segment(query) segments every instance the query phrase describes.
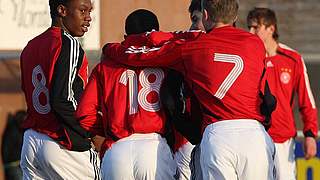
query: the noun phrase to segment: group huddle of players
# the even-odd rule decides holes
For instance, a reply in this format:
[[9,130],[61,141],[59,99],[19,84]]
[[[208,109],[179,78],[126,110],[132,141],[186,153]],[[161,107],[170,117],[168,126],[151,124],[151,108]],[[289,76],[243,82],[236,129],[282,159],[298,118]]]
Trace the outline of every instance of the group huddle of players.
[[30,41],[21,54],[21,65],[22,85],[28,108],[28,115],[23,124],[25,131],[20,163],[24,179],[108,179],[112,180],[145,179],[167,180],[172,179],[205,179],[248,180],[295,179],[294,140],[296,130],[292,113],[293,101],[295,93],[299,94],[298,100],[304,125],[306,159],[312,158],[316,154],[317,112],[303,59],[297,52],[278,42],[277,24],[274,12],[267,8],[255,8],[249,12],[247,20],[249,31],[235,27],[240,3],[236,0],[192,0],[189,9],[192,24],[189,30],[181,32],[161,32],[156,14],[144,9],[135,10],[126,18],[125,27],[126,34],[124,42],[107,44],[102,49],[101,62],[95,66],[88,80],[88,60],[76,37],[81,37],[87,32],[90,25],[92,5],[90,0],[49,0],[52,27]]

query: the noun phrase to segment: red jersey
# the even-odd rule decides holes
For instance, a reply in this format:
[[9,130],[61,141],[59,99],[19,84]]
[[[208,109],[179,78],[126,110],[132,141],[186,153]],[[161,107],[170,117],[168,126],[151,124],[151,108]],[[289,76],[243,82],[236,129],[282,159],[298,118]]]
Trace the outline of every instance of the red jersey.
[[30,41],[23,51],[20,58],[21,63],[22,89],[24,92],[27,105],[27,117],[21,126],[25,129],[31,128],[39,132],[46,134],[66,147],[71,150],[72,143],[68,134],[62,126],[62,123],[68,120],[76,122],[73,116],[80,96],[87,82],[88,66],[88,62],[84,52],[81,47],[78,41],[70,35],[59,28],[55,27],[51,27],[43,33]]
[[223,120],[242,119],[254,119],[262,122],[264,118],[261,114],[259,108],[262,100],[260,98],[262,76],[264,68],[265,50],[263,43],[257,36],[231,26],[226,27],[216,28],[207,34],[203,33],[198,36],[195,40],[181,40],[165,43],[165,45],[160,47],[137,49],[127,48],[120,44],[111,44],[104,51],[105,55],[110,56],[115,61],[134,66],[150,66],[154,67],[159,66],[171,67],[182,73],[202,106],[203,116],[203,125],[204,129],[208,124]]
[[294,96],[296,92],[298,96],[298,103],[301,116],[304,123],[304,127],[303,130],[304,134],[310,132],[315,136],[317,135],[318,129],[317,111],[314,99],[311,91],[307,73],[307,69],[301,56],[295,51],[280,43],[277,50],[277,55],[271,57],[267,57],[267,79],[271,90],[277,99],[277,106],[271,117],[272,121],[271,127],[268,131],[275,143],[281,143],[296,135],[296,130],[293,112],[294,102]]
[[[166,76],[167,72],[160,68],[131,68],[116,63],[105,57],[93,70],[86,88],[84,92],[77,110],[76,115],[82,127],[94,134],[107,137],[102,147],[102,154],[106,150],[116,141],[122,138],[129,136],[134,133],[158,133],[164,135],[166,128],[166,118],[165,113],[160,104],[159,92],[163,80]],[[135,36],[129,36],[123,43],[125,46],[129,45],[143,45],[147,43],[146,39],[137,35]]]

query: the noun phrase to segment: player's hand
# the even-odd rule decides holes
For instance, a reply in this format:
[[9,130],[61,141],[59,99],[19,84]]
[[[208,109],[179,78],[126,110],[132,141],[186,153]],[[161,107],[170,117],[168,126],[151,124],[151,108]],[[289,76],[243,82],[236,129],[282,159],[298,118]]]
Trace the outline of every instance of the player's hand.
[[94,145],[95,146],[95,150],[99,152],[101,149],[101,147],[105,139],[105,137],[104,137],[97,135],[92,138],[92,142]]
[[315,156],[317,152],[317,146],[315,138],[311,137],[306,137],[304,143],[304,147],[305,159],[307,160]]

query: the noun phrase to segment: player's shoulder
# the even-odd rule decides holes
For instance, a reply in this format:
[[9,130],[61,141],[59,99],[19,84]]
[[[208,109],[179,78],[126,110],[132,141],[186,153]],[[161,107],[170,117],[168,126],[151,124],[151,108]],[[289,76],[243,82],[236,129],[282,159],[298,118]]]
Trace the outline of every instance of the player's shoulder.
[[[114,61],[108,56],[103,53],[101,55],[100,61],[97,65],[97,68],[98,66],[100,70],[109,71],[117,69],[126,67],[127,66],[118,63]],[[101,49],[103,49],[102,52],[106,47],[107,49],[108,44],[107,44]]]
[[265,47],[263,42],[259,36],[255,34],[253,34],[249,32],[239,28],[237,28],[238,30],[239,36],[237,36],[239,41],[242,42],[243,48],[243,49],[247,49],[248,51],[252,51],[253,49],[257,52],[258,50],[262,51],[260,52],[265,55]]
[[255,34],[253,34],[249,32],[242,29],[239,29],[239,33],[241,33],[241,34],[245,41],[246,41],[250,44],[257,45],[257,44],[263,46],[264,46],[263,42],[259,36]]
[[278,50],[277,48],[278,53],[287,57],[293,60],[298,62],[302,60],[302,57],[297,51],[282,43],[278,43]]
[[29,40],[27,44],[24,48],[22,52],[22,53],[27,51],[28,52],[37,50],[38,52],[39,48],[40,47],[50,47],[55,46],[60,43],[61,36],[57,35],[58,33],[54,31],[53,30],[52,28],[48,28],[48,29],[30,40]]
[[49,28],[45,31],[40,34],[31,40],[32,41],[43,40],[47,41],[51,39],[61,39],[61,34],[62,30],[59,28],[55,27],[51,27]]

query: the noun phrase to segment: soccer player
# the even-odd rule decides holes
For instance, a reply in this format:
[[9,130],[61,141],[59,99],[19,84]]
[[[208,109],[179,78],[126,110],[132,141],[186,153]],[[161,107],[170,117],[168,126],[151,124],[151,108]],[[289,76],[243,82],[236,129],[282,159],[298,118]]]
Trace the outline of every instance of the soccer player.
[[193,40],[179,40],[166,43],[160,47],[127,47],[119,43],[109,44],[103,53],[114,61],[134,66],[171,67],[182,73],[198,99],[200,103],[203,114],[202,126],[204,131],[202,135],[200,160],[203,179],[226,179],[231,180],[236,179],[257,180],[274,179],[274,164],[273,160],[274,150],[274,144],[262,125],[264,118],[259,109],[261,101],[259,96],[262,87],[265,53],[263,42],[256,36],[232,26],[237,18],[239,4],[237,0],[203,0],[203,24],[207,32],[199,35]]
[[[117,64],[105,57],[94,69],[90,77],[88,85],[85,90],[80,102],[76,115],[79,119],[81,126],[90,131],[94,134],[105,137],[104,142],[95,144],[101,144],[100,153],[104,154],[102,160],[101,171],[103,179],[108,179],[113,180],[122,179],[131,180],[129,179],[166,180],[174,179],[176,172],[176,166],[169,146],[163,136],[166,132],[166,118],[165,113],[160,105],[159,93],[162,82],[166,75],[166,71],[160,68],[131,68]],[[126,18],[125,29],[127,35],[123,44],[129,44],[137,47],[144,46],[148,44],[143,38],[139,39],[140,33],[155,30],[159,30],[159,26],[157,18],[153,13],[147,10],[141,9],[133,12]]]
[[296,130],[293,112],[295,94],[298,94],[298,103],[300,112],[304,125],[303,130],[305,137],[304,143],[305,151],[305,158],[309,159],[315,156],[317,151],[316,140],[318,129],[317,110],[313,96],[311,91],[306,67],[300,54],[296,51],[283,44],[278,41],[279,36],[278,32],[276,15],[273,10],[266,8],[254,8],[249,13],[247,17],[247,21],[250,32],[258,35],[263,40],[266,51],[267,79],[270,85],[270,88],[277,98],[278,104],[271,117],[271,126],[268,132],[275,143],[276,149],[275,163],[277,172],[277,178],[281,180],[284,179],[296,179],[296,172],[294,152],[294,148],[295,144],[294,139],[296,135]]
[[91,144],[89,139],[91,135],[81,127],[74,117],[74,113],[83,90],[87,83],[88,63],[86,56],[78,41],[75,37],[81,37],[87,32],[90,25],[91,18],[90,13],[92,9],[91,0],[50,0],[49,2],[52,21],[52,26],[44,32],[30,41],[23,51],[20,58],[21,64],[22,88],[24,92],[27,105],[27,116],[22,125],[25,130],[22,150],[21,155],[21,165],[24,179],[99,179],[98,158],[97,153],[91,149]]
[[[201,117],[201,110],[198,102],[196,98],[188,86],[187,83],[183,82],[183,76],[178,72],[171,70],[168,75],[167,82],[165,81],[163,86],[170,86],[167,94],[177,97],[176,101],[181,101],[181,99],[185,99],[186,112],[184,113],[189,113],[192,122],[200,121]],[[174,130],[175,137],[174,148],[173,147],[174,152],[175,160],[177,164],[178,171],[180,175],[178,180],[187,180],[191,179],[191,171],[190,166],[194,169],[200,167],[200,164],[195,166],[191,164],[191,153],[195,146],[190,143],[180,132]],[[191,25],[190,30],[200,30],[205,31],[202,23],[201,0],[192,0],[189,6],[188,10],[190,14]],[[172,112],[171,116],[172,121],[176,121],[180,117],[176,115],[174,116]],[[170,100],[167,95],[161,92],[164,97],[162,101]],[[199,123],[194,125],[190,131],[196,131],[198,125],[199,127]],[[179,96],[181,89],[183,93],[182,94],[184,97]],[[187,123],[185,119],[182,119],[182,123]],[[179,124],[175,124],[176,130]],[[195,158],[193,161],[197,161]],[[176,112],[177,110],[172,111]],[[180,86],[177,84],[181,84]]]

